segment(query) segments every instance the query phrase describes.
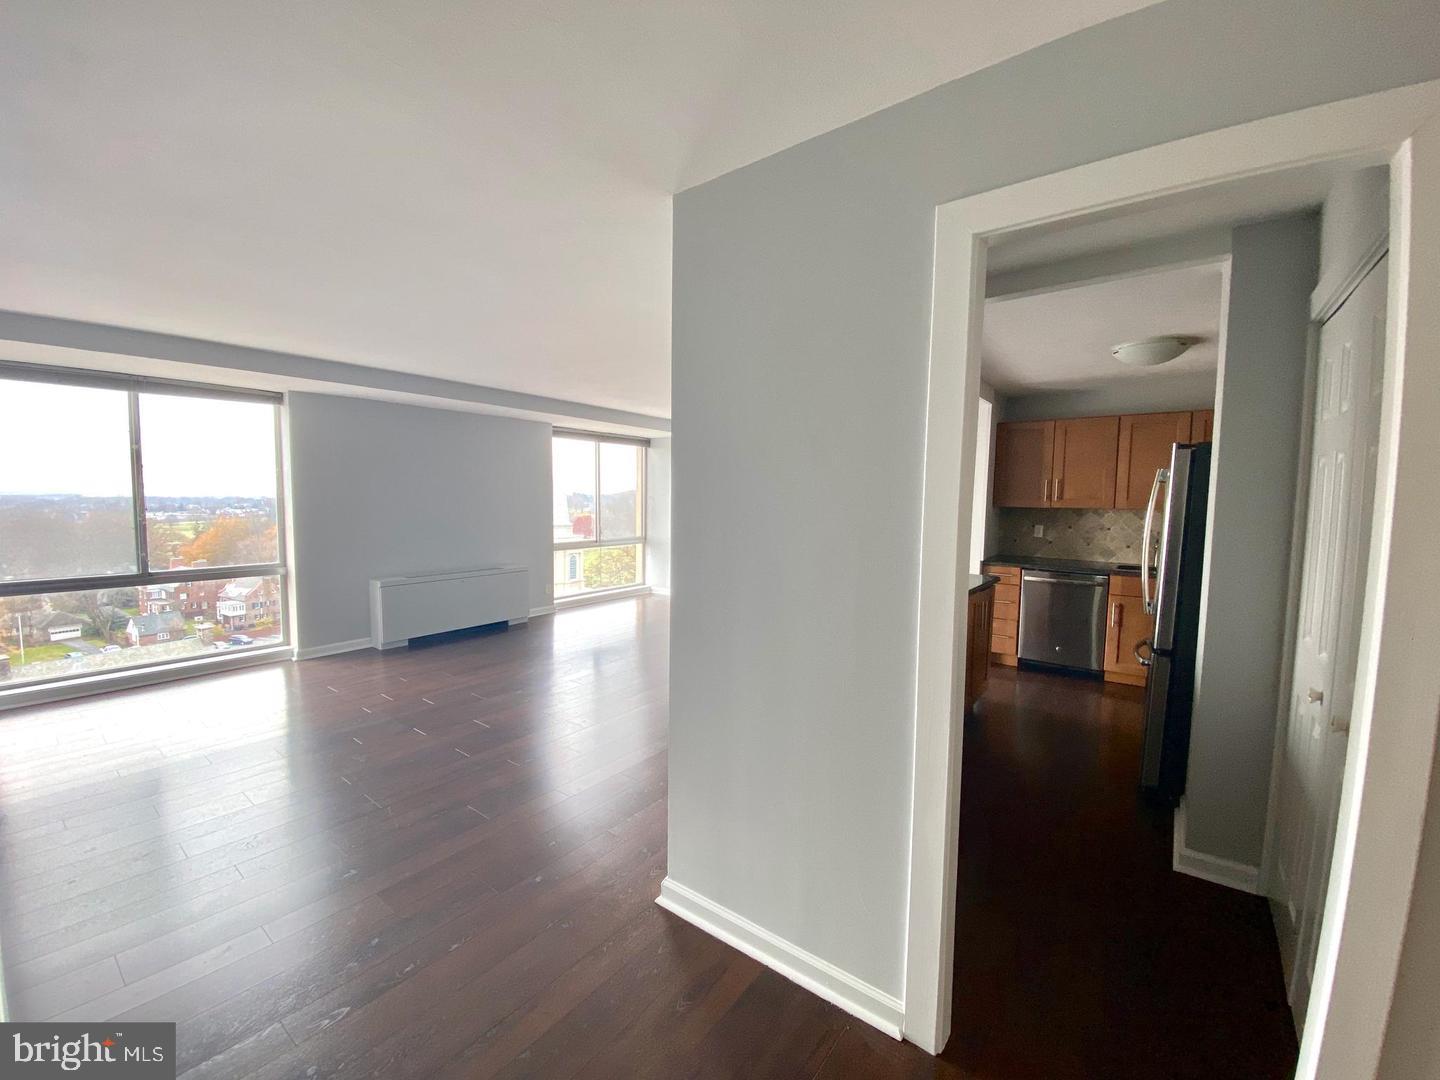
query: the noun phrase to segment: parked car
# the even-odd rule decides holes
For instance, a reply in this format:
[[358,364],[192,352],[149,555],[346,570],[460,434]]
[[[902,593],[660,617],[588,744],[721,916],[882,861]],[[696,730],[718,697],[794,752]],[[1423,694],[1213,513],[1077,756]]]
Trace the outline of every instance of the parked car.
[[228,644],[235,646],[245,646],[254,644],[254,639],[248,635],[242,634],[232,634],[227,639]]
[[108,654],[121,651],[121,646],[114,644],[108,644],[101,648],[100,652]]
[[80,651],[70,651],[65,654],[65,659],[74,660],[84,659],[87,654]]

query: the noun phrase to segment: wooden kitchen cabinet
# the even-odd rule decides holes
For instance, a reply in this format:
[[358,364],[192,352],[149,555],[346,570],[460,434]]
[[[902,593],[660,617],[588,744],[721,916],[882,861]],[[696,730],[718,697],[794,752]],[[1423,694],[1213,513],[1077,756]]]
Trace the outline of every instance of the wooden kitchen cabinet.
[[996,427],[992,503],[998,507],[1038,508],[1145,509],[1156,470],[1169,464],[1172,444],[1212,440],[1214,410],[1189,411],[1051,420],[1001,422]]
[[1107,611],[1104,677],[1108,681],[1144,686],[1146,681],[1148,669],[1135,658],[1135,649],[1143,641],[1149,641],[1153,632],[1153,617],[1145,613],[1140,591],[1140,579],[1133,575],[1111,575]]
[[1214,410],[1198,410],[1191,413],[1191,423],[1190,442],[1208,442],[1213,440],[1213,430]]
[[1110,416],[1058,420],[1054,422],[1051,506],[1062,508],[1109,508],[1115,505],[1117,469],[1117,446],[1120,417]]
[[971,710],[985,689],[988,678],[993,615],[996,585],[989,585],[968,593],[968,620],[967,649],[965,669],[965,708],[967,712]]
[[1113,506],[1122,509],[1145,509],[1157,469],[1169,466],[1172,444],[1192,441],[1192,415],[1191,411],[1120,416],[1119,421],[1116,488]]
[[997,425],[993,493],[994,505],[1004,507],[1049,507],[1054,453],[1055,421],[1022,422],[1002,422]]
[[1000,579],[994,590],[992,621],[989,637],[990,654],[994,662],[1007,666],[1015,667],[1018,663],[1018,616],[1021,573],[1018,566],[987,563],[982,565],[982,573],[995,575]]

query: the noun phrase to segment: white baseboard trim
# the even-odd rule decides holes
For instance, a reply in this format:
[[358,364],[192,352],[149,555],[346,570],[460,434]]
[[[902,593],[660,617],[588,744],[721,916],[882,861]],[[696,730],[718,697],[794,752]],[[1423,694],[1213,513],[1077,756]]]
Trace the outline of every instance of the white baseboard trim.
[[553,614],[557,611],[554,604],[539,607],[532,608],[529,613],[530,618]]
[[356,639],[297,649],[296,660],[302,661],[370,648],[372,644],[371,637]]
[[1196,851],[1186,845],[1186,827],[1185,806],[1183,799],[1174,814],[1173,870],[1217,884],[1234,888],[1252,894],[1259,894],[1259,867]]
[[656,904],[764,964],[794,982],[897,1040],[902,1038],[903,1004],[897,999],[668,877],[663,880]]

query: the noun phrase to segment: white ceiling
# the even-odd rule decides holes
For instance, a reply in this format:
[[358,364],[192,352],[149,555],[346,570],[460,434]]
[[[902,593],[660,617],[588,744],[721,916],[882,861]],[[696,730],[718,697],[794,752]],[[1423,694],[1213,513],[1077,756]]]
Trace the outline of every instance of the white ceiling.
[[[1067,389],[1096,389],[1122,381],[1159,380],[1217,370],[1222,292],[1222,269],[1219,263],[1165,270],[1036,294],[987,300],[985,307],[982,352],[982,378],[1002,394]],[[1131,368],[1117,362],[1109,351],[1115,344],[1161,335],[1177,335],[1202,339],[1174,361],[1152,368]]]
[[1150,0],[833,0],[829,4],[739,0],[684,0],[620,5],[570,0],[539,6],[512,0],[477,3],[157,2],[13,0],[0,15],[0,309],[127,326],[356,363],[658,415],[669,415],[670,194],[1044,42],[1145,5]]

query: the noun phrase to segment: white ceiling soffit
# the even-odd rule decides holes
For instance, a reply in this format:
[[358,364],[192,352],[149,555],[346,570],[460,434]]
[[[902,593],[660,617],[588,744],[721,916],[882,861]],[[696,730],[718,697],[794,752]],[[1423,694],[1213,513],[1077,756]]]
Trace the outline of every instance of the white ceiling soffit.
[[665,416],[669,414],[670,194],[1047,41],[1146,5],[1146,0],[886,0],[836,0],[827,4],[740,0],[616,5],[573,0],[542,6],[508,0],[479,4],[229,2],[13,0],[0,10],[0,185],[0,309],[200,338]]
[[670,419],[425,376],[183,337],[0,311],[0,378],[6,362],[86,369],[180,380],[224,387],[337,394],[572,426],[609,433],[662,437],[670,433]]
[[[1223,281],[1222,265],[1216,263],[1166,270],[1034,294],[988,300],[985,305],[982,352],[982,378],[1002,394],[1069,389],[1096,389],[1122,381],[1166,379],[1217,370]],[[1178,359],[1154,368],[1133,368],[1120,364],[1109,351],[1114,345],[1160,335],[1177,335],[1201,339]]]
[[1182,235],[1197,235],[1210,230],[1318,208],[1335,182],[1343,175],[1371,162],[1358,158],[1351,162],[1331,161],[1213,185],[1200,190],[1166,196],[1057,225],[1049,224],[1013,233],[996,242],[987,252],[987,273],[997,275]]

